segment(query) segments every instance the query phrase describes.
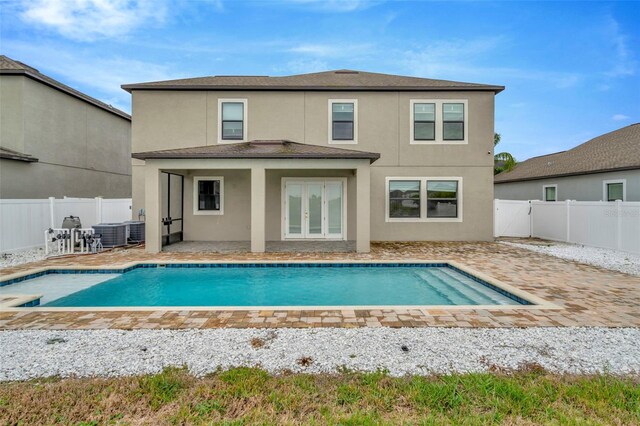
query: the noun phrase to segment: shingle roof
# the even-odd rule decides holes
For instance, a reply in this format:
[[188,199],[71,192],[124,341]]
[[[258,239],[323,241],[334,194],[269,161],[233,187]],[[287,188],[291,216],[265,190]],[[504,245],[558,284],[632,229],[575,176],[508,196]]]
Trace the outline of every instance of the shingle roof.
[[0,55],[0,75],[23,75],[33,79],[82,100],[102,109],[131,121],[130,115],[116,108],[68,86],[52,78],[41,73],[36,69],[19,61],[11,59],[4,55]]
[[4,147],[0,147],[0,159],[7,159],[20,161],[27,162],[38,162],[39,159],[28,154],[21,153]]
[[257,140],[248,142],[202,146],[135,153],[131,154],[133,158],[144,160],[151,159],[184,159],[217,158],[225,159],[248,158],[297,159],[369,159],[371,163],[379,158],[381,154],[326,146],[305,144],[284,140]]
[[262,76],[213,76],[172,80],[122,85],[123,89],[128,91],[145,89],[150,90],[318,90],[329,91],[334,90],[347,91],[408,91],[439,90],[474,90],[499,92],[505,90],[503,86],[490,85],[394,75],[348,70],[336,70],[323,72],[278,77]]
[[640,123],[636,123],[612,132],[597,137],[567,151],[532,158],[517,164],[511,171],[501,173],[495,176],[494,183],[501,183],[539,179],[544,178],[587,174],[618,170],[640,169]]

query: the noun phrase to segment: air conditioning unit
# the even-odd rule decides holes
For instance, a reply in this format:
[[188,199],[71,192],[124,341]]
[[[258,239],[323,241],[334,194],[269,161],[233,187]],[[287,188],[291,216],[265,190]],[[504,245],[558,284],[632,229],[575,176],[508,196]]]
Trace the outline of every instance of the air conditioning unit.
[[96,234],[100,234],[103,247],[112,247],[125,246],[127,243],[127,232],[128,224],[124,223],[103,223],[92,226]]
[[124,223],[129,226],[129,241],[135,243],[140,243],[145,241],[145,221],[128,221]]

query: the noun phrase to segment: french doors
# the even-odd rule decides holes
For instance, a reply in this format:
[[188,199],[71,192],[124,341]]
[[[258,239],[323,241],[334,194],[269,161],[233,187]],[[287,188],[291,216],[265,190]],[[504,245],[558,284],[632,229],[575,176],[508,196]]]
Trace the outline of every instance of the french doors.
[[318,179],[284,178],[283,183],[283,239],[345,239],[346,235],[345,229],[346,215],[346,179]]

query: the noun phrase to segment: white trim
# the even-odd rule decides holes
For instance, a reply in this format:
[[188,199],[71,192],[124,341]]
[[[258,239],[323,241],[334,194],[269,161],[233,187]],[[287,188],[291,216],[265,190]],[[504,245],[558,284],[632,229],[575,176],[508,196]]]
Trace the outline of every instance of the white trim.
[[[410,144],[414,145],[430,145],[439,144],[451,145],[468,144],[469,138],[468,124],[469,122],[469,116],[468,99],[410,99],[410,112],[409,117],[410,139]],[[435,104],[435,140],[414,140],[414,103],[428,103]],[[464,110],[464,140],[443,140],[443,103],[462,103]]]
[[[328,99],[328,144],[358,144],[358,99]],[[353,140],[333,140],[333,130],[332,126],[333,122],[332,117],[332,103],[353,103],[354,107],[354,119]]]
[[[548,185],[543,185],[542,190],[542,200],[546,202],[546,201],[553,202],[558,201],[558,185],[556,184],[546,184]],[[553,200],[547,200],[546,197],[546,188],[548,188],[551,187],[555,188],[555,199]]]
[[614,179],[610,180],[603,180],[603,201],[608,202],[609,200],[608,201],[607,185],[610,184],[622,183],[623,187],[623,197],[622,201],[626,201],[626,179]]
[[[385,177],[385,222],[406,222],[410,223],[421,222],[463,222],[463,177],[446,177],[436,176],[426,177],[422,176],[418,177],[406,176]],[[395,180],[399,180],[403,181],[416,180],[420,181],[420,218],[393,218],[389,217],[389,182]],[[455,218],[433,218],[427,217],[427,195],[426,190],[428,181],[451,181],[453,180],[458,182],[457,201],[457,210],[458,216]]]
[[[224,177],[220,176],[199,176],[197,177],[193,177],[193,215],[224,215]],[[198,186],[198,182],[203,181],[214,181],[216,180],[220,181],[220,210],[200,210],[198,204],[199,199]]]
[[[228,144],[233,143],[248,142],[248,100],[245,98],[219,98],[218,103],[217,126],[218,144]],[[222,139],[222,104],[227,102],[243,103],[243,139]]]
[[[291,177],[281,178],[281,241],[311,241],[315,240],[322,241],[342,241],[347,240],[347,178],[335,177],[311,177],[305,178]],[[322,237],[306,237],[305,222],[303,218],[301,221],[301,229],[302,233],[298,235],[293,235],[288,233],[287,218],[288,211],[286,201],[286,184],[290,182],[298,183],[303,185],[307,183],[323,183],[323,204]],[[340,236],[336,234],[328,234],[328,225],[326,222],[328,215],[325,192],[326,190],[326,183],[339,182],[342,184],[342,200],[343,204],[342,213],[342,232]],[[306,191],[303,187],[302,195],[303,199],[303,203],[306,203]]]

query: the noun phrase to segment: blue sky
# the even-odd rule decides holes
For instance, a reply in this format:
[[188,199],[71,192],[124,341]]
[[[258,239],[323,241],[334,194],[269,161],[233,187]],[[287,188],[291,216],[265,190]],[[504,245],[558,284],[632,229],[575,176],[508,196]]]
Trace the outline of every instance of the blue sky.
[[509,150],[519,159],[567,149],[603,133],[640,121],[640,2],[463,2],[326,0],[238,1],[227,0],[186,2],[130,0],[33,0],[0,2],[0,52],[24,62],[61,81],[124,110],[130,111],[130,95],[120,89],[120,84],[208,75],[284,75],[343,68],[434,78],[505,85],[507,89],[496,97],[496,131],[502,134],[501,150]]

